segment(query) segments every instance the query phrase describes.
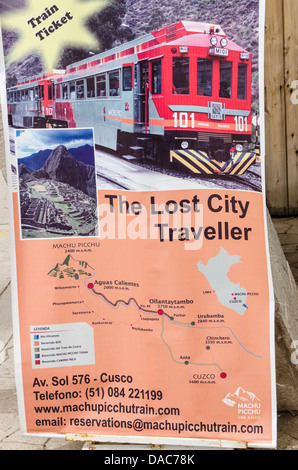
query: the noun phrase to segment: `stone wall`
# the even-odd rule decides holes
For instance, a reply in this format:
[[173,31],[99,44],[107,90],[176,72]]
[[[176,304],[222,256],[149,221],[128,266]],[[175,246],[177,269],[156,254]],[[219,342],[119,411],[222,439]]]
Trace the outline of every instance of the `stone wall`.
[[[294,349],[298,349],[298,290],[289,265],[282,250],[280,242],[270,216],[268,212],[267,216],[269,245],[271,264],[275,302],[275,338],[276,360],[277,399],[278,411],[298,411],[298,362],[298,350],[296,354]],[[293,348],[295,340],[297,343],[297,347]]]

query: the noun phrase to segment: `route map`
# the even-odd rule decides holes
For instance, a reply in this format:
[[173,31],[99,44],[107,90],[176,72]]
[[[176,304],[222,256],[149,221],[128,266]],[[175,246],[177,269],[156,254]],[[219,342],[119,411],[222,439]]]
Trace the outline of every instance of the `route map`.
[[[180,301],[170,301],[170,307],[174,305],[180,308],[190,310],[190,312],[171,315],[167,310],[167,301],[163,300],[159,300],[157,305],[161,304],[164,308],[145,308],[144,304],[140,304],[134,297],[130,297],[126,300],[120,298],[115,301],[110,300],[104,293],[100,291],[99,285],[103,284],[102,288],[108,284],[96,281],[92,283],[92,279],[96,276],[95,270],[88,265],[88,263],[74,259],[71,255],[68,255],[62,264],[58,263],[49,273],[50,276],[62,278],[66,277],[83,278],[85,287],[92,293],[92,296],[101,300],[112,309],[116,310],[123,306],[128,308],[132,307],[138,314],[133,322],[126,324],[133,331],[140,331],[154,333],[159,335],[161,340],[167,349],[173,362],[186,365],[190,364],[199,366],[204,365],[214,366],[219,369],[221,378],[225,378],[226,374],[222,369],[219,364],[214,363],[206,364],[197,363],[190,360],[191,356],[177,353],[175,357],[173,352],[174,348],[170,346],[166,339],[166,328],[170,326],[197,330],[206,329],[206,327],[196,325],[195,316],[191,311],[193,310],[193,301],[182,300]],[[218,344],[231,344],[235,341],[242,348],[250,354],[257,356],[253,353],[248,351],[234,334],[232,330],[229,326],[210,326],[210,329],[214,328],[223,330],[223,334],[215,337],[215,341],[210,340],[205,343],[212,342]],[[123,281],[121,282],[115,280],[107,282],[111,289],[123,290],[130,291],[129,283]],[[117,325],[119,319],[107,313],[99,322],[92,322],[92,324],[104,324]],[[193,317],[193,321],[179,321],[178,317]],[[233,295],[233,304],[236,298],[242,294],[237,293]],[[146,321],[150,326],[148,327],[139,326]],[[222,284],[226,293],[226,283],[222,278]],[[121,323],[125,324],[126,312],[125,316]],[[210,350],[210,346],[206,346],[206,350]],[[157,299],[153,299],[156,306]],[[91,308],[98,309],[97,305]],[[92,302],[87,300],[89,306]],[[91,311],[97,315],[96,310]],[[171,332],[167,333],[171,338]],[[229,256],[226,252],[224,256]],[[225,266],[223,266],[223,271],[225,270]],[[209,260],[208,265],[211,264]]]

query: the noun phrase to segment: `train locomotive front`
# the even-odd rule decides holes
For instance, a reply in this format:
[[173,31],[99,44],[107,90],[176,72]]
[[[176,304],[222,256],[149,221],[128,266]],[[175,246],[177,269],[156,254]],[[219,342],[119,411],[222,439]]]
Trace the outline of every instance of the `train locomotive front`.
[[[166,41],[162,48],[151,52],[149,59],[149,81],[148,126],[152,134],[157,135],[162,128],[162,141],[156,146],[163,149],[163,156],[171,161],[193,173],[204,174],[243,174],[256,160],[256,154],[251,149],[251,94],[252,54],[227,39],[222,29],[218,26],[198,23],[184,22],[165,28]],[[159,52],[160,58],[153,58]]]
[[[252,55],[228,39],[219,26],[197,24],[195,29],[192,24],[186,24],[189,33],[165,45],[162,65],[164,86],[161,99],[154,94],[154,79],[152,85],[152,98],[158,114],[162,116],[164,121],[164,141],[168,143],[170,160],[189,169],[192,173],[211,174],[215,173],[232,174],[241,174],[256,161],[256,154],[251,149],[251,131],[252,127],[251,100]],[[151,121],[149,116],[149,123],[160,125],[157,119]]]

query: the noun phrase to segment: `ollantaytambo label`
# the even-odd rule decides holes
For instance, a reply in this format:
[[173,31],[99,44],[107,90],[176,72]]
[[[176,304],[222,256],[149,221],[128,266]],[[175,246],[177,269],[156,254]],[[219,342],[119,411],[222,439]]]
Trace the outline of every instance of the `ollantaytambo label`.
[[276,447],[276,430],[273,322],[274,309],[265,217],[262,86],[262,56],[265,4],[256,0],[249,2],[216,0],[211,4],[198,0],[195,10],[184,0],[178,10],[164,2],[136,1],[68,1],[27,1],[21,6],[15,0],[2,9],[3,106],[11,196],[13,263],[12,274],[16,347],[16,376],[22,427],[27,433],[52,435],[81,434],[100,440],[124,442],[190,445]]

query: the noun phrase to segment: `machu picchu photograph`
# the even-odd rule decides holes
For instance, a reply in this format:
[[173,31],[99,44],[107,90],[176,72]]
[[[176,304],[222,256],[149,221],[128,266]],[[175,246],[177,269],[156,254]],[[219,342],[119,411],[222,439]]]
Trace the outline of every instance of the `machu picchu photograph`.
[[16,147],[18,163],[19,208],[22,239],[98,236],[98,220],[96,179],[93,138],[93,129],[24,129],[16,131]]

